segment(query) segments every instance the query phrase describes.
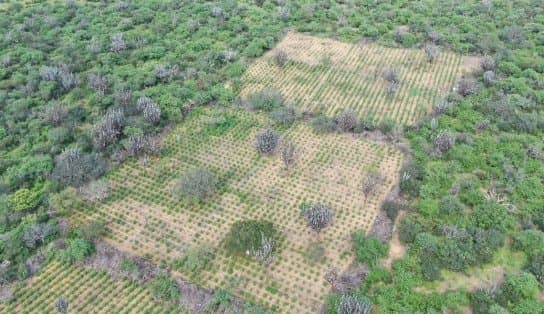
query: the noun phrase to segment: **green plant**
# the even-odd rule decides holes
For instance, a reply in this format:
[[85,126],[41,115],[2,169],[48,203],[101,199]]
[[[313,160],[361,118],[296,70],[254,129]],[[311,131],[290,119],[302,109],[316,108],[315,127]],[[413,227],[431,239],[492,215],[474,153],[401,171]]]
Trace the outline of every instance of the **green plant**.
[[260,248],[262,239],[263,236],[272,239],[276,239],[277,235],[277,232],[272,223],[267,221],[259,220],[242,220],[234,223],[231,227],[224,240],[224,245],[230,255],[241,255],[239,256],[247,255],[251,252]]
[[159,273],[151,283],[151,291],[152,295],[156,300],[168,303],[177,303],[180,296],[180,292],[175,281],[171,277],[164,273]]
[[355,231],[352,235],[352,241],[353,249],[356,255],[357,261],[368,264],[370,266],[375,266],[380,258],[382,258],[386,256],[388,252],[389,248],[387,244],[378,239],[374,237],[367,237],[364,232],[360,231]]

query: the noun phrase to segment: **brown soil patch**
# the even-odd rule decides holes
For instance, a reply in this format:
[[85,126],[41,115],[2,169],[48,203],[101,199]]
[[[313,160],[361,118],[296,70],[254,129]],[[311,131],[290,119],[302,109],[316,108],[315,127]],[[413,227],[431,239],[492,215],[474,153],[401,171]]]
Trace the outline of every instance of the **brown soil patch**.
[[393,261],[398,259],[404,256],[406,252],[406,246],[400,241],[398,227],[402,218],[406,215],[406,211],[401,211],[397,217],[394,224],[393,228],[393,232],[391,240],[389,243],[389,254],[387,258],[383,262],[384,267],[390,269]]

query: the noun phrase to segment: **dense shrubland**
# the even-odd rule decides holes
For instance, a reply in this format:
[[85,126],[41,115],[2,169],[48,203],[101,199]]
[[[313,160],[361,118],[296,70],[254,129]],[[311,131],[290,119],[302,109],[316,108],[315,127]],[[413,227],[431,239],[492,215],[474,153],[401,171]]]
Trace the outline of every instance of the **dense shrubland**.
[[[403,196],[416,208],[399,223],[400,238],[409,248],[406,256],[394,264],[390,273],[376,265],[353,296],[333,296],[328,308],[337,313],[354,307],[369,312],[375,303],[384,312],[428,312],[447,311],[471,304],[475,313],[500,312],[535,313],[542,309],[535,298],[543,277],[542,236],[544,225],[543,83],[543,10],[539,1],[496,1],[450,2],[371,2],[295,1],[291,2],[253,1],[190,2],[186,1],[138,1],[122,4],[99,2],[48,2],[37,5],[9,4],[0,16],[0,230],[3,239],[0,248],[2,282],[28,276],[27,260],[43,245],[61,235],[58,218],[80,200],[78,190],[102,174],[124,149],[129,157],[150,154],[151,140],[167,123],[182,121],[191,107],[210,104],[229,105],[234,99],[247,59],[261,55],[274,44],[285,26],[301,31],[332,35],[344,40],[372,39],[391,46],[423,48],[430,63],[440,58],[439,51],[449,49],[462,54],[482,54],[481,71],[458,81],[456,92],[434,108],[433,117],[406,131],[415,159],[402,170],[400,185]],[[498,291],[419,293],[413,290],[427,281],[440,279],[444,270],[462,271],[493,261],[495,251],[509,242],[527,258],[524,269],[509,275]],[[235,255],[250,252],[263,261],[276,232],[268,222],[235,225],[224,245]],[[62,261],[75,262],[92,253],[93,230],[70,232],[60,246],[48,246]],[[311,121],[317,131],[354,131],[379,128],[371,117],[355,117],[347,109],[332,119],[320,115]],[[253,110],[269,111],[279,124],[289,125],[294,115],[273,90],[248,101]],[[383,256],[380,244],[355,235],[356,249],[369,247],[357,254],[360,261],[372,264],[375,256]],[[385,74],[387,93],[394,94],[402,80],[393,70]],[[267,153],[275,148],[278,138],[269,134],[256,142],[260,151]],[[172,298],[172,282],[156,282],[156,298]],[[289,62],[289,56],[278,54],[274,59],[280,66]],[[96,185],[93,196],[104,192]],[[211,195],[198,190],[195,197]],[[187,261],[179,266],[193,268]],[[395,217],[396,208],[387,210]],[[394,129],[382,123],[383,130]]]

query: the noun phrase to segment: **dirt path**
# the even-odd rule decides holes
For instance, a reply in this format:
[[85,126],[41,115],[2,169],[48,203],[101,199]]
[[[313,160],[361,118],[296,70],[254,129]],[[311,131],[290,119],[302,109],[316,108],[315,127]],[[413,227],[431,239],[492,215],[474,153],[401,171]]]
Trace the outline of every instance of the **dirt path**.
[[402,244],[399,238],[398,226],[401,220],[405,215],[407,211],[400,211],[398,216],[395,221],[393,228],[393,232],[391,241],[389,243],[390,247],[388,256],[383,262],[383,266],[387,268],[387,269],[391,269],[392,262],[397,259],[401,258],[406,252],[406,245]]

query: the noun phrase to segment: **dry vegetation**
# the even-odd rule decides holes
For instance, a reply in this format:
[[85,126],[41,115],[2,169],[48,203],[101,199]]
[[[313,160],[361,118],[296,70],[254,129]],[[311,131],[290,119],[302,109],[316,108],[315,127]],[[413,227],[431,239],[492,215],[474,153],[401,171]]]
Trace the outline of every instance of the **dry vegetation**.
[[[230,110],[206,109],[195,113],[165,139],[165,157],[152,160],[145,167],[133,161],[127,163],[109,177],[111,192],[110,200],[94,209],[79,212],[74,219],[81,221],[99,218],[108,222],[111,232],[108,242],[132,253],[170,262],[185,255],[188,249],[198,245],[210,245],[218,248],[231,224],[241,219],[265,219],[273,222],[284,237],[280,242],[280,253],[266,271],[260,263],[232,259],[220,250],[212,268],[190,279],[211,288],[228,288],[247,299],[271,306],[275,305],[282,311],[289,309],[299,312],[315,312],[329,289],[323,276],[331,266],[346,268],[351,262],[350,232],[357,229],[368,230],[372,224],[381,202],[394,183],[402,161],[401,153],[385,145],[381,145],[345,134],[316,135],[307,124],[299,124],[282,133],[282,140],[287,140],[297,147],[297,163],[286,170],[279,151],[272,155],[260,155],[255,148],[255,135],[270,122],[255,114]],[[208,200],[198,204],[174,197],[171,192],[177,178],[195,168],[206,168],[217,174],[222,182],[222,189]],[[327,203],[334,211],[334,222],[318,234],[311,230],[301,212],[301,206],[314,202]],[[384,175],[384,180],[366,202],[362,190],[362,182],[367,175],[376,171]],[[319,241],[325,246],[325,257],[322,263],[311,265],[304,259],[309,246]]]
[[[293,101],[303,110],[320,111],[332,116],[341,108],[351,108],[360,115],[374,115],[376,119],[391,118],[400,123],[413,124],[431,110],[435,102],[449,92],[462,72],[470,70],[471,63],[460,56],[443,50],[432,62],[428,62],[427,55],[423,49],[408,49],[388,48],[374,44],[356,45],[291,32],[272,50],[254,62],[249,68],[243,78],[244,84],[241,95],[246,96],[259,91],[266,87],[275,87],[289,100]],[[386,68],[398,69],[400,80],[393,88],[381,75]],[[288,60],[282,67],[277,60],[278,54],[285,55]]]

